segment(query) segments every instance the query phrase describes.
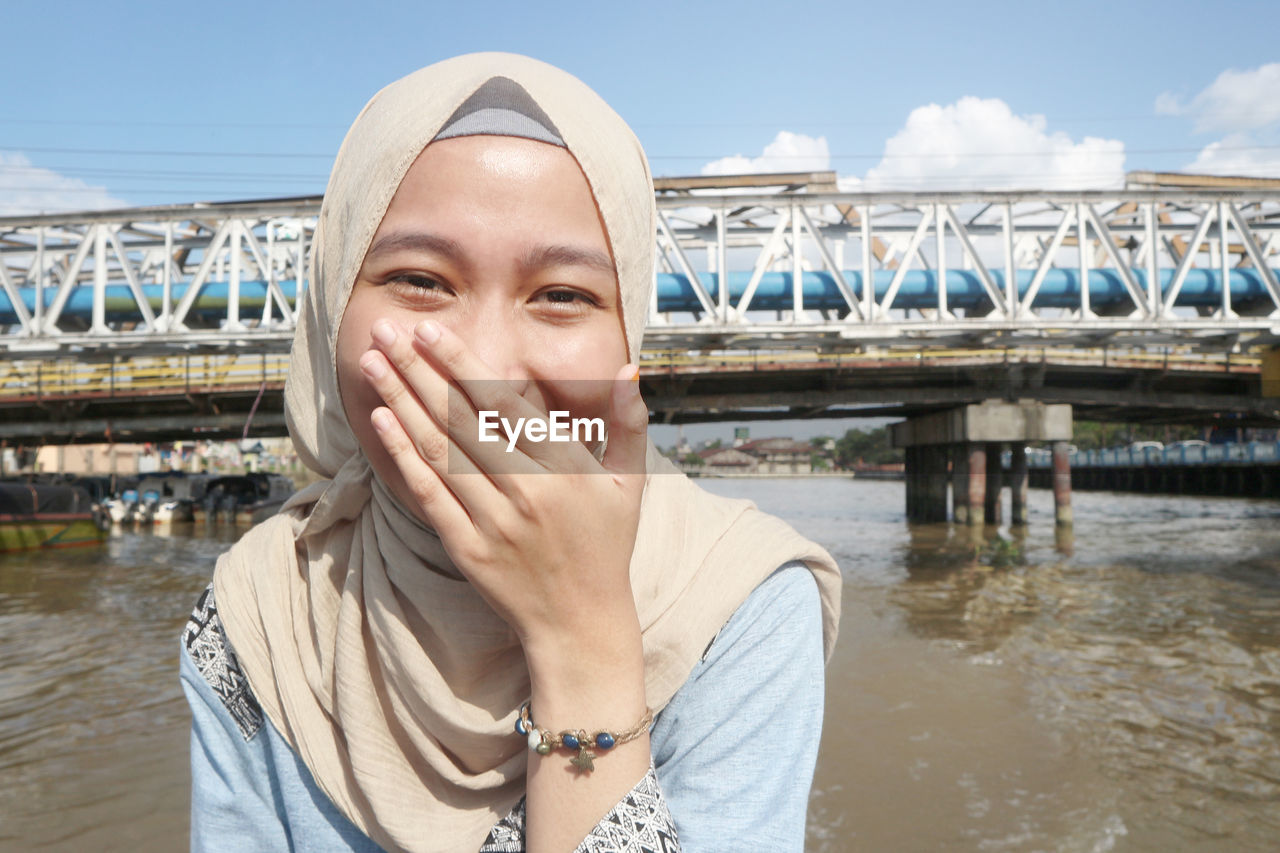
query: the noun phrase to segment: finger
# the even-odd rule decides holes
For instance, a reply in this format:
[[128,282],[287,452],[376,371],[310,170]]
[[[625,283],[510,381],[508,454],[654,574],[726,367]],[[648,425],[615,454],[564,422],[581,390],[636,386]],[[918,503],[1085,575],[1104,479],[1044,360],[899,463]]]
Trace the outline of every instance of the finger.
[[610,402],[610,415],[607,447],[602,463],[603,467],[616,475],[622,475],[624,484],[639,491],[643,486],[646,467],[648,410],[639,392],[639,367],[629,363],[621,369],[613,384]]
[[394,368],[401,382],[384,379],[386,389],[383,398],[401,421],[409,435],[416,437],[429,434],[423,418],[428,418],[443,431],[452,443],[451,466],[437,469],[441,474],[468,474],[502,472],[534,472],[537,468],[517,454],[500,452],[507,446],[505,442],[495,443],[480,440],[478,414],[464,393],[422,356],[411,337],[400,333],[394,324],[387,321],[378,321],[372,329],[373,344]]
[[422,457],[416,444],[390,409],[381,406],[370,413],[370,421],[388,454],[396,465],[413,499],[422,510],[429,524],[438,532],[448,531],[450,539],[461,539],[475,535],[475,526],[468,512],[431,464]]
[[535,472],[532,467],[523,466],[513,459],[514,449],[544,468],[563,471],[568,463],[574,469],[585,466],[592,461],[587,450],[578,443],[550,441],[543,434],[541,440],[530,438],[530,432],[516,429],[515,444],[506,433],[507,425],[500,429],[502,442],[480,441],[480,412],[494,413],[486,418],[486,423],[494,427],[505,417],[511,426],[519,421],[547,423],[548,415],[519,394],[466,346],[449,328],[425,319],[415,329],[415,342],[435,366],[465,394],[470,406],[460,406],[458,400],[452,400],[455,407],[468,409],[476,427],[471,432],[450,433],[486,471],[494,475]]
[[434,475],[433,479],[443,479],[450,490],[472,515],[496,495],[496,488],[466,455],[453,447],[447,434],[426,410],[420,398],[380,350],[372,350],[361,356],[360,367],[366,379],[387,405],[382,410],[394,420],[395,437],[402,436],[412,450],[397,446],[397,451],[403,454],[401,458],[393,457],[408,483],[414,483],[402,464],[416,460],[430,469]]

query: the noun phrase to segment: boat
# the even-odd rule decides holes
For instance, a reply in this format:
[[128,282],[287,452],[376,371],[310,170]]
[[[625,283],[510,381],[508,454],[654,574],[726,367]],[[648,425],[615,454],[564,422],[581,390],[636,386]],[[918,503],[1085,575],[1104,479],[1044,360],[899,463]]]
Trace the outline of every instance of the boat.
[[165,475],[149,475],[142,478],[137,487],[139,496],[135,518],[138,523],[156,525],[177,522],[194,521],[196,508],[204,499],[207,485],[210,479],[207,475],[189,475],[178,472]]
[[232,475],[214,478],[207,482],[202,501],[196,505],[194,514],[196,523],[232,523],[240,525],[256,524],[274,515],[295,490],[292,480],[284,475],[256,472],[242,475]]
[[73,484],[17,481],[0,481],[0,552],[95,545],[104,541],[110,527],[110,517],[84,487]]

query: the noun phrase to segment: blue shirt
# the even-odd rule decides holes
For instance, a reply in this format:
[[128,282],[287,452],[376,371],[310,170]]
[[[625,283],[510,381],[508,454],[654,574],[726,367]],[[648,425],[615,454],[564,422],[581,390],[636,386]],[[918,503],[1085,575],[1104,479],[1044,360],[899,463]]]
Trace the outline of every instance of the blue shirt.
[[[822,723],[824,693],[822,627],[818,590],[811,573],[800,564],[787,564],[755,589],[714,639],[684,685],[656,718],[651,734],[651,749],[656,775],[685,851],[763,850],[803,851],[807,805]],[[237,716],[196,666],[184,642],[180,667],[182,684],[193,713],[191,851],[306,851],[310,853],[376,853],[381,849],[335,808],[315,783],[308,769],[267,719],[246,728],[243,712]]]

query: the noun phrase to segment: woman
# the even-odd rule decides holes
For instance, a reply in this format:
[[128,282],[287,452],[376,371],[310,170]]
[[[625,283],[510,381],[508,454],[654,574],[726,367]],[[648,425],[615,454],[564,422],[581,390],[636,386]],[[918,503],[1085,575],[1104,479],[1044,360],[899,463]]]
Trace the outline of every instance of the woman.
[[[839,574],[827,553],[745,502],[711,497],[676,472],[645,438],[647,413],[634,381],[653,272],[654,195],[643,151],[627,127],[593,92],[565,73],[521,56],[482,54],[452,59],[406,77],[374,96],[344,140],[325,196],[285,394],[290,431],[301,459],[328,479],[297,495],[278,517],[252,530],[222,560],[184,635],[183,680],[193,711],[193,849],[409,850],[802,849],[805,807],[822,720],[821,672],[838,622]],[[552,414],[608,429],[573,441],[547,441]]]

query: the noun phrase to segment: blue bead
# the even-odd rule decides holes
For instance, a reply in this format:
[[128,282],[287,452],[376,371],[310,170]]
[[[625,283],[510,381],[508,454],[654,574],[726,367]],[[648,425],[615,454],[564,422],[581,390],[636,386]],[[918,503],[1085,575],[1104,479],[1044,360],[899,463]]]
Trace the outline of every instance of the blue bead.
[[515,723],[515,731],[522,736],[528,736],[528,731],[522,718],[517,717]]
[[595,741],[598,748],[605,750],[612,748],[615,744],[615,740],[613,736],[607,732],[601,732],[597,734]]
[[563,747],[570,749],[578,749],[580,746],[578,738],[574,734],[565,733],[562,736]]

